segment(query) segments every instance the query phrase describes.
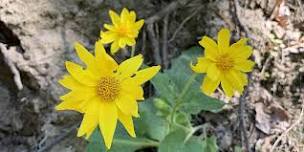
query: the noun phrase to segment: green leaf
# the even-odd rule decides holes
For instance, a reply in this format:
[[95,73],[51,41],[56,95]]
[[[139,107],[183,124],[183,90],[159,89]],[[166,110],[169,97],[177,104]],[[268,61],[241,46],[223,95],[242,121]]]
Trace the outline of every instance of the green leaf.
[[172,108],[163,100],[159,98],[154,98],[153,101],[155,107],[157,108],[158,112],[156,114],[160,116],[165,117],[165,118],[169,116],[171,111],[172,111]]
[[[118,128],[118,131],[119,133],[114,137],[111,149],[107,151],[108,152],[123,152],[121,151],[128,152],[133,152],[139,149],[141,149],[147,147],[154,147],[158,146],[158,142],[157,142],[143,138],[136,138],[128,137],[130,136],[123,134]],[[99,131],[99,129],[95,129],[95,130],[91,137],[90,138],[89,143],[87,147],[87,152],[107,152],[106,151],[103,139]]]
[[175,100],[177,96],[176,97],[177,89],[178,89],[174,82],[173,83],[171,79],[170,81],[170,78],[168,74],[158,73],[151,81],[153,85],[157,91],[157,92],[161,98],[163,98],[168,101],[172,101],[171,102]]
[[234,152],[242,152],[243,151],[241,147],[237,145],[237,146],[234,147]]
[[216,137],[214,136],[210,137],[207,137],[203,142],[203,151],[206,152],[217,152],[218,150],[217,142],[216,141]]
[[191,125],[191,121],[190,123],[191,118],[192,117],[182,112],[177,112],[175,115],[175,121],[176,123],[181,125],[184,126],[189,127],[190,129]]
[[[143,102],[139,102],[140,118],[134,118],[135,129],[137,137],[133,138],[128,135],[122,125],[119,123],[116,130],[111,149],[107,152],[133,152],[140,149],[147,147],[157,147],[159,142],[155,142],[161,140],[168,134],[169,130],[169,125],[165,119],[161,117],[155,115],[157,110],[153,104],[152,100],[148,99]],[[90,137],[88,146],[87,147],[87,152],[104,152],[106,151],[103,139],[98,128],[97,128]]]
[[202,148],[203,149],[201,140],[198,139],[200,138],[194,137],[190,137],[190,139],[186,140],[187,134],[187,133],[182,130],[179,129],[167,135],[163,141],[161,142],[159,147],[158,152],[202,152]]
[[[202,54],[202,50],[198,47],[193,47],[172,61],[172,66],[170,70],[166,70],[162,73],[157,74],[155,78],[151,80],[159,96],[167,101],[172,105],[176,102],[180,95],[183,89],[190,78],[193,74],[193,73],[190,67],[191,62],[195,61],[198,56]],[[181,99],[183,103],[181,110],[186,113],[195,114],[199,113],[202,110],[215,112],[221,110],[225,103],[222,101],[207,96],[201,92],[200,86],[202,82],[202,75],[198,76],[189,89],[186,93]]]
[[140,111],[140,117],[139,119],[135,119],[135,123],[137,134],[140,135],[144,136],[148,138],[160,141],[161,140],[168,134],[169,130],[169,125],[166,119],[164,119],[164,117],[156,116],[157,110],[153,104],[152,100],[148,99],[143,102],[139,103],[140,107],[139,109]]

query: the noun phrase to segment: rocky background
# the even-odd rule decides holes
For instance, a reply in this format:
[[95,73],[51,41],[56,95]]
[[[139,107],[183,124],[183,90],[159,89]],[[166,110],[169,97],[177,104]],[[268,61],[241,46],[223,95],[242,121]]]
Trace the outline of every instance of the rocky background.
[[[73,43],[77,41],[82,43],[89,48],[93,48],[95,42],[99,37],[99,33],[104,23],[110,22],[108,14],[109,8],[119,12],[124,7],[135,10],[140,18],[145,18],[145,25],[139,36],[136,49],[138,53],[144,54],[146,64],[161,64],[166,68],[170,68],[170,60],[180,54],[183,50],[196,45],[202,35],[216,36],[218,30],[222,27],[227,27],[233,31],[234,40],[245,36],[251,39],[250,43],[254,48],[254,59],[257,64],[252,74],[245,105],[240,107],[237,96],[220,114],[203,112],[193,117],[193,124],[209,123],[213,126],[208,132],[216,135],[221,151],[232,151],[236,145],[243,145],[243,150],[268,152],[269,151],[304,152],[304,86],[304,0],[164,0],[42,0],[0,0],[0,152],[27,152],[31,151],[40,152],[78,152],[85,151],[86,141],[74,135],[82,116],[74,112],[56,112],[53,107],[60,102],[58,97],[66,92],[57,82],[65,72],[64,65],[65,60],[78,61],[73,49]],[[120,53],[120,59],[125,56]]]

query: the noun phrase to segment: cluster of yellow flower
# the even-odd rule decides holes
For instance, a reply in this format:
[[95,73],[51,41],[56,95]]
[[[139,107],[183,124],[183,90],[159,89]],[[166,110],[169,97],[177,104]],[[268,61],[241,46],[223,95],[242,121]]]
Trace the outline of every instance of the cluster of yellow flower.
[[[84,114],[77,136],[86,136],[88,139],[98,125],[103,137],[106,146],[109,150],[111,146],[118,119],[130,135],[130,136],[135,137],[133,121],[132,117],[139,117],[137,100],[144,100],[142,84],[149,80],[159,72],[161,66],[155,66],[139,70],[143,62],[143,58],[141,54],[130,58],[119,64],[105,51],[104,44],[111,43],[111,53],[114,54],[121,48],[128,46],[134,46],[139,32],[144,23],[144,20],[136,21],[136,15],[134,11],[130,11],[123,9],[120,16],[113,11],[109,12],[113,25],[105,24],[104,27],[109,31],[101,32],[101,39],[96,42],[94,56],[79,43],[75,43],[75,49],[80,59],[87,66],[84,68],[78,64],[68,61],[65,62],[66,68],[69,74],[66,75],[58,82],[71,91],[59,98],[63,101],[55,108],[58,110],[74,110]],[[206,95],[211,95],[220,83],[227,96],[231,97],[236,92],[242,93],[244,87],[248,82],[247,77],[245,72],[250,72],[254,66],[254,62],[247,60],[252,53],[252,48],[246,45],[247,39],[242,39],[230,46],[230,33],[228,29],[222,29],[218,35],[218,44],[209,37],[204,36],[199,43],[205,48],[204,57],[199,57],[196,65],[191,65],[192,70],[197,73],[206,73],[201,89]]]

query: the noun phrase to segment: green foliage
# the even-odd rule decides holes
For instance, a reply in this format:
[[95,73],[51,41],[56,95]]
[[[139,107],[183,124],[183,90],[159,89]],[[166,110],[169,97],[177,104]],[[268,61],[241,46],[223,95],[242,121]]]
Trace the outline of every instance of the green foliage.
[[[170,69],[158,74],[152,79],[152,83],[156,91],[156,95],[142,102],[139,102],[140,118],[134,120],[137,138],[130,138],[121,127],[118,127],[114,139],[112,147],[108,152],[133,152],[140,149],[150,147],[154,147],[158,148],[158,152],[217,152],[218,148],[215,137],[206,137],[206,135],[198,136],[192,136],[196,131],[196,129],[192,127],[190,122],[192,114],[196,114],[203,110],[214,112],[220,111],[224,104],[223,102],[205,95],[201,92],[200,87],[202,80],[202,76],[198,76],[194,75],[190,68],[190,64],[202,51],[199,47],[194,47],[173,60],[172,65]],[[89,152],[93,152],[97,151],[101,152],[106,151],[104,148],[103,140],[98,129],[97,129],[90,138],[87,150]]]
[[[123,152],[121,151],[128,152],[133,152],[138,149],[140,149],[146,147],[153,147],[158,145],[158,143],[154,141],[143,138],[134,138],[130,137],[127,135],[118,135],[114,137],[112,148],[107,152]],[[89,141],[89,143],[87,147],[87,152],[105,152],[106,150],[104,145],[103,138],[102,138],[98,128],[97,128],[92,135]],[[122,133],[122,131],[118,129],[119,130],[118,132]]]
[[241,147],[239,146],[235,146],[234,148],[234,152],[242,152],[243,151]]
[[204,151],[209,152],[216,152],[218,151],[218,147],[216,142],[216,138],[213,136],[211,137],[206,138],[203,142],[203,147]]
[[160,141],[168,134],[169,130],[169,125],[167,121],[167,120],[160,116],[157,116],[156,114],[158,110],[157,110],[153,104],[152,100],[149,99],[139,104],[141,105],[140,106],[139,108],[140,112],[140,118],[138,119],[136,119],[135,124],[137,134],[140,134],[150,139]]
[[180,129],[179,129],[168,134],[165,138],[160,144],[158,152],[202,152],[203,147],[202,142],[199,138],[195,137],[191,137],[190,139],[186,140],[187,134],[184,130]]
[[[156,89],[159,97],[164,99],[169,102],[172,106],[177,101],[188,81],[193,73],[190,68],[190,63],[195,60],[199,53],[200,54],[202,50],[197,47],[195,47],[183,53],[179,58],[172,60],[172,67],[168,70],[166,70],[162,73],[157,74],[152,80],[152,84]],[[179,99],[183,101],[182,109],[181,110],[187,113],[196,114],[202,110],[211,111],[215,111],[219,110],[223,107],[224,103],[218,100],[207,96],[202,93],[200,89],[200,86],[202,82],[202,78],[197,77],[191,85],[191,86],[187,91],[184,96]]]

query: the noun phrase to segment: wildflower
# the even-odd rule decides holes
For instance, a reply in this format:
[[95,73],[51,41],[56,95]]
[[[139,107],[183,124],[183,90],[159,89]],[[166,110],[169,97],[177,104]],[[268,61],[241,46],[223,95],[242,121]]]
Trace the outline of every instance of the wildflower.
[[75,45],[76,52],[81,60],[86,65],[86,69],[75,63],[68,61],[65,62],[66,67],[69,74],[64,76],[64,78],[58,82],[71,91],[60,98],[63,102],[56,106],[56,110],[74,110],[84,114],[82,122],[77,135],[79,137],[85,135],[88,139],[98,125],[103,137],[107,148],[110,149],[118,119],[121,122],[130,136],[135,137],[134,127],[132,117],[139,117],[137,100],[143,100],[143,90],[141,85],[150,79],[160,70],[160,66],[154,66],[138,71],[143,61],[142,55],[138,55],[132,58],[126,60],[119,65],[106,52],[101,41],[97,41],[95,47],[95,56],[88,52],[81,44],[77,43]]
[[204,57],[198,57],[196,66],[191,65],[192,70],[197,73],[206,73],[202,84],[201,89],[206,95],[211,95],[220,84],[225,93],[228,97],[232,97],[235,92],[242,93],[245,85],[247,85],[248,81],[246,73],[252,71],[253,67],[255,63],[248,59],[252,53],[252,47],[246,45],[248,38],[243,38],[230,46],[230,31],[225,28],[220,30],[218,34],[218,43],[206,36],[203,37],[199,44],[205,48]]
[[104,23],[104,28],[108,30],[109,31],[104,32],[102,31],[101,33],[102,43],[106,44],[111,43],[111,53],[113,54],[117,52],[119,48],[125,48],[127,44],[129,46],[134,46],[136,42],[135,39],[137,38],[139,31],[143,25],[144,24],[144,20],[142,19],[136,22],[136,15],[134,11],[129,11],[125,8],[121,11],[120,17],[118,14],[111,10],[109,12],[110,17],[112,21],[113,25],[105,24]]

